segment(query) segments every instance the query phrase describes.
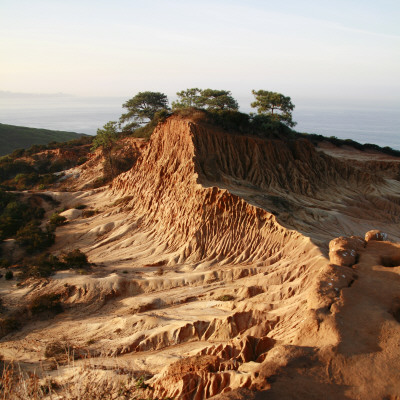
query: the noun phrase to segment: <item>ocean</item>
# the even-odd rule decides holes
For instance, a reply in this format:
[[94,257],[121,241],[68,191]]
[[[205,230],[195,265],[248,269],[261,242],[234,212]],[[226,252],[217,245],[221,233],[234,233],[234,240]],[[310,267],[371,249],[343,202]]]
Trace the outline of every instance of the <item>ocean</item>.
[[[129,98],[115,97],[80,97],[61,95],[55,96],[41,95],[12,95],[0,93],[0,122],[6,124],[76,132],[94,135],[99,128],[109,121],[117,121],[123,112],[122,104]],[[297,123],[295,129],[300,132],[314,133],[326,136],[334,136],[344,139],[352,139],[361,143],[373,143],[383,147],[388,146],[400,150],[400,108],[393,106],[375,108],[371,106],[360,107],[359,105],[349,106],[325,105],[317,100],[313,102],[298,102],[293,113],[293,118]],[[243,112],[250,112],[250,107],[243,107]]]
[[312,106],[299,106],[293,114],[294,120],[298,122],[294,129],[300,132],[315,133],[327,136],[335,136],[342,139],[352,139],[361,143],[371,143],[376,144],[382,147],[388,146],[400,150],[400,108],[396,109],[391,107],[381,109],[348,107],[349,108],[322,107]]

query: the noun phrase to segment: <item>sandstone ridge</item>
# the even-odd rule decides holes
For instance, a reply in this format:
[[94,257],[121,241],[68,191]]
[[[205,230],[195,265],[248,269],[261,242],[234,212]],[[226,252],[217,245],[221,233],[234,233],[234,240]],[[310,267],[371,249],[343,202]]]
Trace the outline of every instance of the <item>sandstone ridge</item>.
[[[400,160],[375,158],[376,169],[363,167],[367,161],[315,147],[308,140],[266,139],[229,132],[200,120],[173,115],[158,125],[148,143],[127,138],[124,145],[135,154],[133,168],[118,176],[109,187],[75,192],[49,193],[67,206],[81,203],[97,211],[87,218],[73,208],[66,214],[71,221],[57,230],[57,241],[51,250],[55,253],[79,246],[97,266],[93,275],[79,275],[64,270],[48,279],[28,281],[5,296],[6,307],[27,303],[39,295],[54,293],[60,296],[65,311],[50,321],[27,324],[22,330],[3,338],[0,349],[5,358],[11,357],[33,369],[42,362],[45,352],[56,340],[72,343],[78,354],[90,354],[90,360],[75,360],[74,366],[59,375],[60,384],[87,379],[87,370],[96,375],[97,382],[104,378],[116,383],[125,375],[127,388],[131,376],[142,377],[139,398],[214,399],[379,399],[400,396],[399,334],[400,246],[394,241],[400,241],[400,183],[396,175]],[[100,158],[99,154],[71,173],[72,187],[84,188],[96,173]]]

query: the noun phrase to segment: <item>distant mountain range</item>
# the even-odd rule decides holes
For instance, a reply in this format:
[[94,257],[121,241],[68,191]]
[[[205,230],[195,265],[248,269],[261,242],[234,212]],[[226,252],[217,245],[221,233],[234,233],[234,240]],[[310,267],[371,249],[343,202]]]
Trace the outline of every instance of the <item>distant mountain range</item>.
[[26,149],[36,144],[47,144],[51,142],[63,142],[79,138],[86,135],[80,133],[33,128],[10,125],[2,124],[0,122],[0,156],[3,156],[12,152],[17,149],[22,148]]
[[72,97],[74,96],[69,94],[58,92],[60,93],[28,93],[16,92],[4,91],[0,90],[0,98],[18,98],[20,97],[25,98],[29,97],[33,98],[38,97],[44,98],[43,97],[55,98],[53,97]]

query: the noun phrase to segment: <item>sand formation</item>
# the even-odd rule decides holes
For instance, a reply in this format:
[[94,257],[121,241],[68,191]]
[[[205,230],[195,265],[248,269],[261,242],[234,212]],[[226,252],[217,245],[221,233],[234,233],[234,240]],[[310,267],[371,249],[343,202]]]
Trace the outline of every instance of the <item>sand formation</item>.
[[[108,188],[51,194],[71,207],[79,201],[99,210],[93,217],[82,219],[79,213],[69,210],[70,223],[58,230],[54,252],[79,246],[98,267],[93,275],[83,276],[62,272],[45,281],[27,283],[7,296],[9,303],[26,301],[42,293],[59,293],[62,297],[65,311],[51,320],[28,324],[20,331],[2,338],[1,350],[5,358],[13,357],[30,367],[44,359],[46,346],[61,338],[72,343],[78,351],[91,355],[90,374],[116,382],[123,376],[143,376],[142,398],[217,399],[400,399],[400,270],[400,202],[399,159],[372,152],[365,161],[359,151],[328,146],[317,148],[305,140],[266,139],[235,134],[193,118],[173,116],[158,126],[147,144],[138,143],[133,146],[139,155],[132,169],[118,176]],[[92,169],[84,166],[73,170],[74,182],[84,187]],[[73,371],[87,367],[87,360],[77,360],[73,367],[66,368],[58,379],[72,379]],[[112,367],[116,362],[122,371],[118,375]]]

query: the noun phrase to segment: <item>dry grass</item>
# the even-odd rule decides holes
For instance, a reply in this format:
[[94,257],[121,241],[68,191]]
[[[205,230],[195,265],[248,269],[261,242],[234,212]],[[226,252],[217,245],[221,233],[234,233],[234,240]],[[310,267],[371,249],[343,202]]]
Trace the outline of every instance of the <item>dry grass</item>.
[[136,376],[128,371],[115,368],[110,370],[104,366],[95,365],[89,360],[84,366],[74,368],[73,361],[62,372],[70,370],[70,375],[62,376],[60,367],[50,375],[43,368],[32,373],[23,371],[20,366],[13,363],[3,363],[3,369],[0,379],[0,400],[34,400],[38,399],[51,400],[134,400],[148,400],[153,399],[151,388],[144,384],[143,376]]
[[8,364],[9,365],[4,364],[3,371],[0,380],[0,398],[6,400],[29,400],[43,399],[47,397],[51,398],[51,394],[53,390],[52,384],[50,380],[45,381],[41,380],[37,374],[31,374],[25,373],[17,366],[12,363]]

